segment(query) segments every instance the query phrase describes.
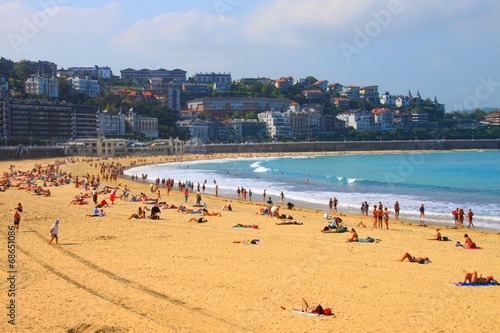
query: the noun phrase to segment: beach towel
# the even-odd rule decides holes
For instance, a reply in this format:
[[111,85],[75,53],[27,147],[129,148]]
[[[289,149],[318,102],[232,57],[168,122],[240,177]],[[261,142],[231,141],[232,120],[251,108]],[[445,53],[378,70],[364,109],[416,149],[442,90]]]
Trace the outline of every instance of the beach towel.
[[363,243],[374,243],[378,241],[372,238],[364,239],[366,238],[360,238],[359,237],[358,242]]
[[335,228],[331,228],[327,230],[323,231],[326,233],[343,233],[347,231],[347,228],[343,227],[336,229]]
[[308,316],[323,316],[327,317],[326,316],[325,314],[321,314],[309,313],[303,312],[299,310],[292,310],[294,309],[290,310],[292,312],[303,315]]
[[467,250],[479,250],[483,249],[482,247],[468,248],[461,246],[456,246],[459,248]]
[[457,247],[468,250],[478,250],[483,248],[480,247],[466,247],[458,241],[457,240],[456,247]]
[[250,240],[243,243],[245,245],[257,245],[261,244],[261,241],[257,240]]
[[248,229],[258,229],[259,227],[258,225],[254,225],[251,227],[247,227],[237,226],[233,226],[233,228],[237,228]]

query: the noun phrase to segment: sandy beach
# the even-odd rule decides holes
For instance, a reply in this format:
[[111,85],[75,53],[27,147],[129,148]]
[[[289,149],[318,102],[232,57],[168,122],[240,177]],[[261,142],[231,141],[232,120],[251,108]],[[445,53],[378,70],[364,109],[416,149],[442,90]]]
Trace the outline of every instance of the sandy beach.
[[[476,287],[460,287],[453,284],[463,280],[463,270],[474,271],[500,279],[500,240],[498,232],[440,227],[442,234],[452,241],[431,241],[435,227],[390,219],[389,229],[373,229],[371,216],[347,215],[338,207],[345,226],[356,228],[360,238],[372,237],[380,240],[375,243],[346,243],[350,233],[323,233],[319,231],[329,222],[323,218],[328,209],[314,210],[298,207],[292,210],[281,207],[281,213],[291,216],[302,225],[276,225],[279,220],[256,214],[264,205],[261,195],[254,194],[254,202],[217,197],[210,193],[202,194],[208,210],[222,216],[206,216],[207,223],[188,222],[192,217],[199,218],[199,214],[183,214],[173,209],[162,209],[159,220],[128,218],[141,207],[153,205],[117,199],[114,204],[103,208],[105,217],[88,217],[94,206],[91,197],[85,205],[70,205],[71,199],[80,193],[92,193],[73,183],[50,187],[50,196],[37,195],[25,189],[20,177],[11,179],[12,184],[22,184],[0,193],[0,206],[4,216],[0,234],[0,296],[3,312],[0,332],[364,332],[494,332],[499,325],[500,286]],[[102,160],[60,159],[59,169],[83,181],[86,174],[99,175],[99,163],[142,164],[162,163],[173,157],[132,157]],[[118,195],[126,185],[132,194],[145,193],[153,198],[158,197],[148,189],[151,179],[134,181],[120,177],[115,181],[101,180],[100,190],[106,185],[119,188]],[[332,309],[335,316],[305,316],[288,310],[300,307],[302,296],[312,305],[319,304]],[[17,171],[29,171],[38,163],[44,167],[56,161],[44,159],[0,162],[0,170],[7,173],[12,163]],[[178,190],[176,182],[172,192],[160,187],[162,201],[179,206],[184,202],[183,192]],[[399,261],[405,252],[430,258],[430,264],[419,264]],[[466,232],[482,250],[467,250],[454,246],[457,241],[463,242]],[[19,202],[23,205],[19,230],[12,235],[14,209]],[[51,225],[59,218],[59,244],[48,244]],[[8,246],[15,242],[15,267],[10,267]],[[194,193],[190,192],[187,207],[192,209],[196,200]],[[259,228],[232,228],[238,224],[257,224]],[[259,245],[233,242],[260,239]],[[207,156],[187,155],[183,159],[203,159]],[[99,194],[99,201],[104,198],[110,203],[109,194]],[[221,210],[229,202],[233,211]],[[361,220],[367,228],[357,228]],[[14,303],[14,317],[9,316]]]

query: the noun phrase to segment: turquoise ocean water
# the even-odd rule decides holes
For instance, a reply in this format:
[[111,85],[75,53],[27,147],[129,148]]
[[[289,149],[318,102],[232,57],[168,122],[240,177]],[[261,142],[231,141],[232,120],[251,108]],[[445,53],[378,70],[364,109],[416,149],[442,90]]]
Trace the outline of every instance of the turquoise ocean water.
[[206,181],[206,194],[213,194],[216,181],[221,196],[235,197],[237,187],[251,188],[253,201],[262,201],[262,195],[264,190],[278,203],[281,190],[285,195],[285,203],[290,201],[298,205],[328,211],[328,202],[330,197],[338,197],[340,212],[359,213],[361,202],[366,201],[372,206],[380,201],[392,211],[395,200],[399,201],[401,208],[401,219],[420,222],[418,210],[423,202],[426,208],[425,223],[453,224],[452,210],[461,206],[466,212],[470,207],[475,214],[474,223],[477,227],[496,229],[500,229],[500,151],[478,151],[473,152],[449,152],[421,153],[336,155],[210,160],[137,167],[126,171],[127,175],[147,173],[149,182],[158,178],[173,178],[177,181],[189,181],[202,184]]

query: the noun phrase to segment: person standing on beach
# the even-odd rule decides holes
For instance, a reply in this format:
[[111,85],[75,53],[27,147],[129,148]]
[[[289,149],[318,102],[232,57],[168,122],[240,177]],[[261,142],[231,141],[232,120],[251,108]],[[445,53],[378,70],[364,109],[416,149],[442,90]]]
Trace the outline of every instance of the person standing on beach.
[[335,197],[334,196],[333,203],[333,211],[337,213],[338,213],[337,207],[338,205],[338,199]]
[[15,208],[13,217],[14,221],[14,224],[16,231],[19,231],[19,226],[21,218],[21,216],[19,212],[18,208]]
[[369,206],[369,205],[366,200],[364,203],[364,210],[365,216],[368,216]]
[[383,212],[383,216],[384,224],[385,224],[387,229],[389,229],[388,225],[389,223],[389,216],[390,212],[387,207],[385,207]]
[[51,235],[51,239],[50,239],[48,244],[50,245],[55,238],[56,244],[59,244],[58,241],[58,231],[59,221],[60,220],[56,219],[51,229],[50,230]]
[[263,200],[265,203],[266,199],[266,190],[264,190],[263,193]]
[[252,201],[252,192],[250,188],[248,191],[249,201]]
[[396,201],[394,205],[395,217],[396,220],[400,219],[399,218],[400,209],[398,201]]
[[218,189],[219,189],[217,184],[215,187],[215,197],[218,197]]
[[189,191],[187,187],[186,187],[184,191],[184,197],[185,203],[187,203],[189,195]]
[[285,195],[284,197],[284,193],[285,192],[281,191],[280,196],[281,199],[281,203],[284,203],[284,199]]
[[333,211],[333,200],[331,197],[329,200],[329,211]]
[[452,211],[452,213],[454,220],[454,224],[455,228],[458,228],[458,214],[459,208],[456,208],[456,209]]
[[377,217],[377,211],[378,213],[377,205],[375,205],[374,204],[372,213],[373,217],[373,228],[377,228],[377,222],[378,218]]
[[98,196],[97,190],[94,188],[92,192],[92,196],[94,204],[97,204],[97,200]]
[[380,208],[380,206],[377,210],[377,214],[378,228],[383,229],[383,219],[384,213],[383,208]]
[[469,224],[468,225],[469,230],[472,225],[472,229],[474,229],[473,218],[474,214],[470,208],[467,214]]
[[424,218],[425,216],[425,208],[423,203],[422,203],[419,209],[420,214],[420,218]]

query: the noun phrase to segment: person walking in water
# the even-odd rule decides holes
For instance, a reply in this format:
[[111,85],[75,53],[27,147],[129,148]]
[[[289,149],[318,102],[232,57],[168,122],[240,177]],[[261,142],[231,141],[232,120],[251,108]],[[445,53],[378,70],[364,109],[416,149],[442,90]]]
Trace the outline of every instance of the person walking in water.
[[472,229],[474,229],[473,218],[474,214],[470,208],[467,214],[468,222],[469,224],[468,225],[469,230],[472,225]]
[[425,208],[423,203],[422,203],[419,209],[420,214],[420,218],[424,218],[425,216]]
[[394,207],[395,219],[398,220],[399,218],[400,208],[399,203],[397,200],[394,205]]

